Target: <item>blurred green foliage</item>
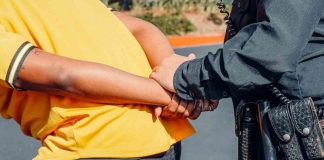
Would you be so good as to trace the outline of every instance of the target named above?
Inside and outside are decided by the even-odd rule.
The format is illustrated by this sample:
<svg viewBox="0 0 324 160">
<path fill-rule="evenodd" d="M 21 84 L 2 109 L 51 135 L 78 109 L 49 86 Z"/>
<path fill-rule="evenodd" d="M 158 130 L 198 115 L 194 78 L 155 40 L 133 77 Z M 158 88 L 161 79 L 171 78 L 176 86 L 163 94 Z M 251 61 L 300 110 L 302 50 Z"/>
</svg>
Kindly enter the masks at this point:
<svg viewBox="0 0 324 160">
<path fill-rule="evenodd" d="M 216 0 L 131 0 L 133 6 L 136 7 L 142 8 L 148 10 L 150 10 L 158 8 L 166 10 L 169 13 L 176 14 L 180 14 L 184 11 L 196 11 L 213 12 L 217 11 Z M 119 5 L 122 5 L 126 3 L 129 3 L 130 0 L 101 0 L 104 4 L 116 7 Z M 231 0 L 223 0 L 224 3 L 228 5 L 233 1 Z"/>
<path fill-rule="evenodd" d="M 134 0 L 135 5 L 139 5 L 139 6 L 147 9 L 162 8 L 166 10 L 166 11 L 170 13 L 179 15 L 180 14 L 184 11 L 195 11 L 199 10 L 204 11 L 210 11 L 210 12 L 216 9 L 215 3 L 217 3 L 213 0 Z"/>
<path fill-rule="evenodd" d="M 143 19 L 152 23 L 161 29 L 164 34 L 169 35 L 179 35 L 188 33 L 196 31 L 197 29 L 184 15 L 183 13 L 191 13 L 198 14 L 202 12 L 207 12 L 209 16 L 206 18 L 210 21 L 217 25 L 221 25 L 223 22 L 223 15 L 220 14 L 217 6 L 216 5 L 216 0 L 101 0 L 104 4 L 115 9 L 119 10 L 123 10 L 125 4 L 131 2 L 131 7 L 137 11 L 134 15 L 139 18 Z M 229 4 L 233 1 L 231 0 L 222 0 L 227 5 L 227 9 L 231 8 Z M 158 14 L 155 12 L 158 11 Z"/>
<path fill-rule="evenodd" d="M 148 21 L 157 26 L 164 34 L 169 35 L 179 35 L 188 33 L 196 31 L 198 29 L 186 18 L 181 16 L 175 15 L 165 15 L 155 16 L 151 13 L 146 13 L 146 14 L 138 16 L 138 18 Z"/>
<path fill-rule="evenodd" d="M 207 17 L 208 20 L 213 22 L 213 23 L 217 25 L 221 25 L 222 24 L 224 20 L 217 15 L 219 14 L 214 13 L 210 13 L 208 19 Z"/>
</svg>

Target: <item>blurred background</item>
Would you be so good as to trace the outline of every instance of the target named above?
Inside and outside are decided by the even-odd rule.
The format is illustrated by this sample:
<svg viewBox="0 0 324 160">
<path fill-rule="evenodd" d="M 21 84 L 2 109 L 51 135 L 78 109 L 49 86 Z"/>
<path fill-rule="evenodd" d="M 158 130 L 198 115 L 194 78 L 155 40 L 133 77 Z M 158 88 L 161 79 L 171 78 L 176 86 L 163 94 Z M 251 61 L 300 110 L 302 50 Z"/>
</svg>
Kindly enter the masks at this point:
<svg viewBox="0 0 324 160">
<path fill-rule="evenodd" d="M 163 33 L 167 35 L 177 54 L 186 55 L 190 53 L 195 53 L 199 58 L 205 55 L 209 52 L 214 52 L 222 46 L 226 26 L 223 21 L 224 15 L 219 13 L 215 0 L 100 0 L 108 7 L 148 21 L 154 24 L 161 29 Z M 197 131 L 197 134 L 183 141 L 183 147 L 182 160 L 232 160 L 237 159 L 237 140 L 234 133 L 234 124 L 233 107 L 230 99 L 225 99 L 220 102 L 219 108 L 214 111 L 202 114 L 199 119 L 195 121 L 191 121 Z M 38 141 L 32 138 L 22 135 L 19 126 L 12 120 L 5 120 L 0 117 L 0 160 L 30 160 L 37 152 L 37 150 L 40 145 Z M 230 12 L 231 6 L 230 7 L 231 0 L 222 0 L 226 5 L 226 9 Z"/>
<path fill-rule="evenodd" d="M 105 5 L 110 7 L 116 10 L 126 12 L 130 15 L 141 18 L 154 24 L 160 28 L 166 35 L 186 35 L 215 34 L 224 33 L 225 27 L 223 20 L 223 15 L 219 13 L 215 0 L 101 0 Z M 231 9 L 230 4 L 229 6 L 231 0 L 223 0 L 224 3 L 227 4 L 227 10 Z"/>
</svg>

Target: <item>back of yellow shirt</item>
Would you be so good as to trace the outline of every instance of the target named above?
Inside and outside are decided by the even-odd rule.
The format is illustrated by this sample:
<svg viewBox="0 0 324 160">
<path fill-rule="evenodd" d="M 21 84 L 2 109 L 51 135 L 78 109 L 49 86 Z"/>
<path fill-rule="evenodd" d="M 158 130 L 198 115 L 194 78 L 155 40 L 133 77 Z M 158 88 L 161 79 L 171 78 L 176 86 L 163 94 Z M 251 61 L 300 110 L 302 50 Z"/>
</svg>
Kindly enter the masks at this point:
<svg viewBox="0 0 324 160">
<path fill-rule="evenodd" d="M 123 106 L 89 103 L 70 98 L 58 96 L 51 96 L 46 94 L 29 91 L 20 92 L 9 88 L 5 82 L 11 62 L 15 59 L 14 54 L 25 40 L 46 51 L 75 59 L 105 64 L 147 78 L 151 71 L 149 64 L 142 49 L 136 40 L 122 23 L 98 0 L 0 0 L 0 52 L 0 111 L 4 117 L 12 117 L 20 124 L 24 133 L 42 140 L 43 144 L 36 159 L 75 159 L 89 157 L 142 157 L 165 151 L 174 143 L 192 134 L 194 130 L 187 120 L 154 119 L 150 107 L 143 105 L 127 105 Z"/>
</svg>

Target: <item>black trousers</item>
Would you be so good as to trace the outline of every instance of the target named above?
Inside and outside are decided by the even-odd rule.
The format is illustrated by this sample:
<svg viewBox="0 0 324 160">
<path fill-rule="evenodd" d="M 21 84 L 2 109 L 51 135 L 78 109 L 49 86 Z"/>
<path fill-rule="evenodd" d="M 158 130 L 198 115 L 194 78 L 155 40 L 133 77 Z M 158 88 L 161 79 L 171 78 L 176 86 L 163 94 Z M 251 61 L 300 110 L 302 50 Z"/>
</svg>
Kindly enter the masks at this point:
<svg viewBox="0 0 324 160">
<path fill-rule="evenodd" d="M 176 144 L 172 145 L 168 151 L 154 155 L 149 156 L 145 157 L 137 158 L 92 158 L 80 159 L 83 160 L 180 160 L 181 154 L 181 142 L 177 142 Z"/>
</svg>

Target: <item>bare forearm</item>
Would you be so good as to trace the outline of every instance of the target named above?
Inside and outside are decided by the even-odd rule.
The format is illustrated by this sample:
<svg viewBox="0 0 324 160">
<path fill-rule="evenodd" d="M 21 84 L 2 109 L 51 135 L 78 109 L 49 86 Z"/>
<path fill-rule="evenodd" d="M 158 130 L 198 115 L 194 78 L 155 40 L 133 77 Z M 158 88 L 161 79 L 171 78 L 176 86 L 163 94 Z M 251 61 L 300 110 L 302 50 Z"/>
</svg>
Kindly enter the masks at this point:
<svg viewBox="0 0 324 160">
<path fill-rule="evenodd" d="M 81 99 L 99 103 L 122 104 L 136 103 L 137 104 L 148 104 L 165 105 L 169 103 L 170 97 L 168 93 L 153 80 L 141 77 L 127 73 L 109 66 L 66 58 L 50 54 L 40 50 L 35 50 L 30 53 L 24 63 L 15 86 L 26 89 L 39 91 L 66 96 L 66 95 Z"/>
<path fill-rule="evenodd" d="M 174 52 L 167 39 L 159 29 L 152 25 L 147 25 L 146 28 L 134 34 L 135 37 L 140 44 L 144 50 L 152 68 L 158 65 L 165 58 L 171 56 Z"/>
<path fill-rule="evenodd" d="M 119 12 L 114 12 L 115 14 L 125 25 L 132 33 L 144 50 L 152 68 L 153 68 L 159 64 L 165 58 L 170 56 L 174 53 L 173 49 L 165 36 L 157 27 L 150 23 L 137 18 L 131 17 Z"/>
</svg>

